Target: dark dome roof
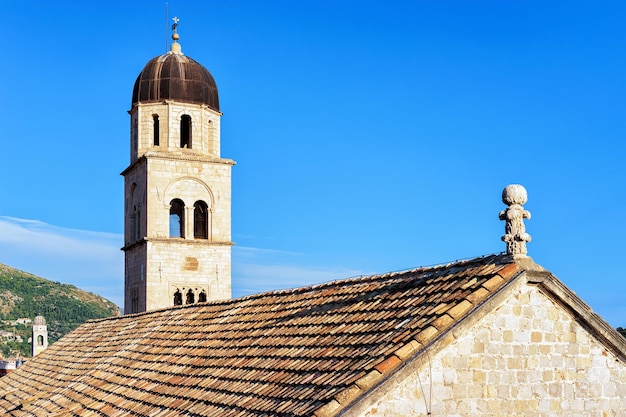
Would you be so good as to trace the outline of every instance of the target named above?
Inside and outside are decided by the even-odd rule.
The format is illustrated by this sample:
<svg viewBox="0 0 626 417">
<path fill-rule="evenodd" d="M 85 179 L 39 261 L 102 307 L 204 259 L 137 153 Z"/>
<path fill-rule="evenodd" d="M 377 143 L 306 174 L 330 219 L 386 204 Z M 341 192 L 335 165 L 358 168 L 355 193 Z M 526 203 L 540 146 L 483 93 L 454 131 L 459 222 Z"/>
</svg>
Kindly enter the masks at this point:
<svg viewBox="0 0 626 417">
<path fill-rule="evenodd" d="M 149 61 L 139 75 L 133 88 L 132 105 L 139 103 L 160 102 L 168 100 L 197 104 L 204 104 L 214 110 L 219 111 L 219 101 L 216 83 L 208 70 L 196 61 L 180 53 L 168 52 Z"/>
</svg>

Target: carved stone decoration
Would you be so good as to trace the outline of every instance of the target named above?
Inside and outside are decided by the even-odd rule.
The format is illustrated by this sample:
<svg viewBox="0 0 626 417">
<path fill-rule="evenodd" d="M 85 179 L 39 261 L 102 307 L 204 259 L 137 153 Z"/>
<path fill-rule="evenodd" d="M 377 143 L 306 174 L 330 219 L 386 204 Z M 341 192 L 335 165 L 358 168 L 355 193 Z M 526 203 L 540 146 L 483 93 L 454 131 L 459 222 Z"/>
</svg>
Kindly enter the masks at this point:
<svg viewBox="0 0 626 417">
<path fill-rule="evenodd" d="M 524 219 L 530 219 L 531 215 L 529 211 L 525 210 L 522 205 L 527 202 L 527 191 L 522 185 L 516 184 L 512 184 L 505 187 L 502 193 L 502 201 L 509 207 L 499 213 L 499 219 L 505 221 L 505 233 L 501 238 L 507 245 L 507 254 L 517 257 L 526 257 L 527 250 L 526 243 L 531 241 L 531 236 L 525 230 Z"/>
</svg>

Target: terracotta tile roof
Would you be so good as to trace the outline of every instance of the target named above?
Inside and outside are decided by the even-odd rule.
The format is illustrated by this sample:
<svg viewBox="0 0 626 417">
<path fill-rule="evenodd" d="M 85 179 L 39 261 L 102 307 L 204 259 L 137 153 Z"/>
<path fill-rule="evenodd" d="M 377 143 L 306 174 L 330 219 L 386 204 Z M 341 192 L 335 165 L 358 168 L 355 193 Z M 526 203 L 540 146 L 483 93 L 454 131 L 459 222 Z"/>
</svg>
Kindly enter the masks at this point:
<svg viewBox="0 0 626 417">
<path fill-rule="evenodd" d="M 503 254 L 439 266 L 340 281 L 304 288 L 260 294 L 243 298 L 167 309 L 86 323 L 14 372 L 3 378 L 0 390 L 0 415 L 16 416 L 176 416 L 331 415 L 356 398 L 470 312 L 519 272 L 519 267 Z"/>
</svg>

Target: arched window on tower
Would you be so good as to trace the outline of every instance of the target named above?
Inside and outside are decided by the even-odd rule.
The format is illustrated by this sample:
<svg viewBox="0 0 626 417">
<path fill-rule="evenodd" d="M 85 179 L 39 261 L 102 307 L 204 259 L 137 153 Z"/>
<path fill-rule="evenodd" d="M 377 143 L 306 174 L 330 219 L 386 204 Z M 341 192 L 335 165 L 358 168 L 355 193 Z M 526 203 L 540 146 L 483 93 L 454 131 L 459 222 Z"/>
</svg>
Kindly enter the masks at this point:
<svg viewBox="0 0 626 417">
<path fill-rule="evenodd" d="M 214 124 L 212 120 L 208 120 L 208 128 L 209 148 L 209 152 L 213 152 L 217 151 L 218 154 L 220 152 L 214 148 L 216 147 L 215 128 Z"/>
<path fill-rule="evenodd" d="M 174 293 L 174 297 L 173 301 L 175 306 L 180 305 L 182 305 L 182 294 L 179 289 Z"/>
<path fill-rule="evenodd" d="M 180 148 L 192 148 L 192 123 L 190 115 L 184 115 L 181 117 L 180 130 Z"/>
<path fill-rule="evenodd" d="M 159 120 L 159 116 L 155 114 L 154 116 L 153 114 L 153 142 L 154 146 L 159 146 L 160 144 L 160 133 Z"/>
<path fill-rule="evenodd" d="M 170 237 L 177 238 L 177 237 L 184 238 L 184 203 L 179 199 L 173 199 L 170 204 L 169 234 Z"/>
<path fill-rule="evenodd" d="M 194 239 L 208 239 L 208 208 L 207 204 L 203 201 L 197 201 L 194 205 Z"/>
<path fill-rule="evenodd" d="M 194 292 L 190 289 L 187 291 L 186 298 L 186 304 L 193 304 L 195 301 L 195 296 Z"/>
<path fill-rule="evenodd" d="M 141 206 L 139 206 L 136 211 L 136 231 L 135 240 L 140 240 L 141 238 Z"/>
<path fill-rule="evenodd" d="M 199 303 L 206 302 L 207 300 L 207 296 L 205 291 L 203 289 L 198 296 L 198 301 Z"/>
<path fill-rule="evenodd" d="M 139 288 L 134 286 L 131 290 L 131 313 L 134 313 L 139 312 Z"/>
</svg>

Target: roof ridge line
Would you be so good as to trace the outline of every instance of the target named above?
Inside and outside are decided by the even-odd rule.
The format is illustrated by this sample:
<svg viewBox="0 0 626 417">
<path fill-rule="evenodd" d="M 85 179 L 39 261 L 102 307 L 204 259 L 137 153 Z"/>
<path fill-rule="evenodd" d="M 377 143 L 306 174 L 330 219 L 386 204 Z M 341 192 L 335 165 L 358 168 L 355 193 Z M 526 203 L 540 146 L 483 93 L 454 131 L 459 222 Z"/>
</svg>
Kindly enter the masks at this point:
<svg viewBox="0 0 626 417">
<path fill-rule="evenodd" d="M 378 274 L 355 276 L 299 287 L 272 290 L 264 292 L 251 294 L 235 298 L 216 300 L 212 300 L 201 303 L 173 306 L 142 312 L 98 319 L 89 320 L 86 322 L 98 322 L 115 319 L 122 317 L 138 317 L 186 308 L 198 308 L 213 305 L 211 306 L 225 305 L 272 296 L 283 295 L 290 295 L 324 289 L 342 284 L 349 284 L 358 281 L 373 281 L 422 270 L 423 271 L 449 268 L 451 265 L 460 264 L 476 263 L 481 262 L 488 258 L 509 257 L 502 252 L 493 254 L 485 255 L 472 258 L 459 259 L 445 263 L 441 263 L 407 269 L 386 272 Z"/>
</svg>

